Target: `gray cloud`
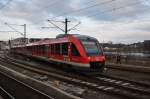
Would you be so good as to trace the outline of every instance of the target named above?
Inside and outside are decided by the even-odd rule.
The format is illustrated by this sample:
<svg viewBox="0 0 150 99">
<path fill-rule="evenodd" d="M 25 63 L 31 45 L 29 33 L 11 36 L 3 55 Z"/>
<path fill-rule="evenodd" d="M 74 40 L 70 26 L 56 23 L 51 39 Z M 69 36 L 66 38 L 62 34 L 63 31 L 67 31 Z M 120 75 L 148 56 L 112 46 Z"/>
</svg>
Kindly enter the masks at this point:
<svg viewBox="0 0 150 99">
<path fill-rule="evenodd" d="M 63 15 L 63 19 L 66 16 L 74 17 L 82 21 L 84 23 L 79 27 L 80 31 L 79 32 L 84 34 L 86 33 L 89 35 L 97 37 L 100 41 L 102 36 L 104 40 L 113 40 L 115 41 L 128 40 L 132 41 L 132 39 L 136 40 L 144 40 L 146 35 L 147 39 L 146 37 L 147 40 L 150 36 L 148 32 L 150 31 L 150 24 L 145 22 L 135 23 L 130 22 L 128 23 L 124 23 L 125 21 L 138 20 L 142 18 L 143 19 L 150 16 L 148 13 L 150 13 L 150 10 L 147 10 L 150 8 L 150 4 L 148 0 L 113 0 L 115 1 L 107 0 L 14 0 L 2 10 L 2 14 L 0 15 L 4 20 L 9 22 L 12 23 L 16 23 L 18 22 L 22 24 L 23 23 L 32 23 L 35 27 L 39 25 L 44 26 L 47 19 L 56 17 L 56 20 L 60 18 L 55 16 L 59 16 Z M 35 32 L 39 33 L 39 35 L 46 36 L 47 38 L 47 35 L 43 35 L 42 34 L 42 32 L 46 33 L 49 35 L 50 32 L 53 37 L 56 35 L 51 33 L 57 31 L 50 30 L 44 31 L 46 30 L 42 30 L 28 26 L 28 29 L 30 33 Z M 77 11 L 84 8 L 93 5 L 95 5 L 98 4 L 100 5 L 78 12 L 75 11 Z M 6 2 L 4 2 L 0 1 L 0 6 Z M 31 36 L 31 37 L 35 35 L 34 33 L 29 35 Z M 76 33 L 77 31 L 73 32 L 70 33 Z M 58 31 L 58 33 L 62 33 L 60 32 Z M 102 35 L 99 34 L 102 33 Z M 138 2 L 137 4 L 135 3 Z M 1 15 L 4 14 L 3 16 Z M 119 22 L 121 23 L 116 23 Z M 92 35 L 90 34 L 93 33 Z"/>
<path fill-rule="evenodd" d="M 137 29 L 141 31 L 143 31 L 150 32 L 150 21 L 144 21 L 144 22 L 137 24 L 136 23 L 135 29 Z"/>
<path fill-rule="evenodd" d="M 27 0 L 14 0 L 10 5 L 10 6 L 2 12 L 7 16 L 20 18 L 35 22 L 37 21 L 44 20 L 49 17 L 50 18 L 58 16 L 72 16 L 70 17 L 79 16 L 87 16 L 94 19 L 99 20 L 107 20 L 111 21 L 116 20 L 123 18 L 129 18 L 133 17 L 134 18 L 139 15 L 142 14 L 149 12 L 150 12 L 148 9 L 145 13 L 145 11 L 142 11 L 142 9 L 146 9 L 150 8 L 150 6 L 140 0 L 82 0 L 84 1 L 76 0 L 77 1 L 71 0 Z M 93 5 L 97 5 L 93 7 L 92 7 L 79 11 L 77 10 L 82 9 Z"/>
</svg>

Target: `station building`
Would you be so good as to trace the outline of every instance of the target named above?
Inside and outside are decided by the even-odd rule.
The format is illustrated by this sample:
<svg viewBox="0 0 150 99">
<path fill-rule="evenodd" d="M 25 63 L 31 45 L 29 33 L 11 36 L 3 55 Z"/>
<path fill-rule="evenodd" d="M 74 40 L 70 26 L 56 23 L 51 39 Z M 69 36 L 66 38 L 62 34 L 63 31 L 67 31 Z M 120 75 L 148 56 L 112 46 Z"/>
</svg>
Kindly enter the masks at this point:
<svg viewBox="0 0 150 99">
<path fill-rule="evenodd" d="M 149 51 L 150 51 L 150 40 L 144 40 L 144 50 Z"/>
</svg>

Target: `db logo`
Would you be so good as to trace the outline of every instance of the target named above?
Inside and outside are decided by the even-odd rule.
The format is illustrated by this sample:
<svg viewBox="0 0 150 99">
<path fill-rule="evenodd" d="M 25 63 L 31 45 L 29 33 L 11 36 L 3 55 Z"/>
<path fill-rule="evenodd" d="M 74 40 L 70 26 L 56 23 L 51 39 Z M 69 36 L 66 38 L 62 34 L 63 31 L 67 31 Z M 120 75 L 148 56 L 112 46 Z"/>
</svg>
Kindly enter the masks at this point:
<svg viewBox="0 0 150 99">
<path fill-rule="evenodd" d="M 98 58 L 94 59 L 97 61 L 100 59 Z"/>
</svg>

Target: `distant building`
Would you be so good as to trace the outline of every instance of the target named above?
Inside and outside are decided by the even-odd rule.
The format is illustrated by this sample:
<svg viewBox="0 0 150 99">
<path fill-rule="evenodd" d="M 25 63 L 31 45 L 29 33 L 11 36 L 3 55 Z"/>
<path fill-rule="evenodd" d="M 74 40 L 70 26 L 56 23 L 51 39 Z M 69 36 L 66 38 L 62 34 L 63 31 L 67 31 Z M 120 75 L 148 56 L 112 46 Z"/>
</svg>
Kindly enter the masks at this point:
<svg viewBox="0 0 150 99">
<path fill-rule="evenodd" d="M 150 40 L 144 40 L 144 50 L 149 51 L 150 51 Z"/>
<path fill-rule="evenodd" d="M 53 38 L 26 38 L 26 39 L 22 37 L 21 38 L 17 38 L 12 40 L 10 40 L 10 46 L 13 47 L 21 46 L 25 46 L 25 42 L 26 44 L 36 42 L 42 40 L 46 40 L 51 39 Z"/>
<path fill-rule="evenodd" d="M 119 44 L 107 43 L 103 43 L 99 45 L 103 45 L 102 46 L 105 52 L 106 51 L 114 51 L 112 52 L 116 51 L 114 52 L 119 51 L 119 49 L 124 47 L 125 46 L 127 45 L 123 44 Z"/>
<path fill-rule="evenodd" d="M 10 43 L 11 47 L 21 46 L 25 46 L 25 42 L 27 45 L 28 41 L 28 38 L 25 38 L 21 37 L 19 38 L 15 38 L 17 39 L 10 40 Z"/>
<path fill-rule="evenodd" d="M 0 41 L 0 50 L 2 50 L 3 46 L 3 41 Z"/>
<path fill-rule="evenodd" d="M 0 41 L 0 50 L 2 50 L 9 49 L 8 42 L 9 41 Z"/>
<path fill-rule="evenodd" d="M 41 38 L 29 38 L 28 41 L 28 43 L 31 43 L 36 42 L 41 40 Z"/>
</svg>

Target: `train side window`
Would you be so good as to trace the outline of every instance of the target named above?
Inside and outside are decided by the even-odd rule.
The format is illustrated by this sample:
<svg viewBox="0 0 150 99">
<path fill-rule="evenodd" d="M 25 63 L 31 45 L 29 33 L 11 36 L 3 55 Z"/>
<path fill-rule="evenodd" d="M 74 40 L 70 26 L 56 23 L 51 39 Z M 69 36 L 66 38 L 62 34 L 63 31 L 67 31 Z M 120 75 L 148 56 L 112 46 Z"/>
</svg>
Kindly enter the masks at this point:
<svg viewBox="0 0 150 99">
<path fill-rule="evenodd" d="M 80 56 L 80 54 L 75 45 L 73 43 L 71 46 L 71 55 L 74 56 Z"/>
<path fill-rule="evenodd" d="M 52 43 L 51 48 L 51 54 L 54 54 L 54 45 Z"/>
<path fill-rule="evenodd" d="M 37 49 L 38 55 L 40 52 L 39 45 L 38 44 Z"/>
<path fill-rule="evenodd" d="M 36 53 L 36 46 L 34 46 L 34 53 Z"/>
<path fill-rule="evenodd" d="M 42 55 L 46 54 L 45 53 L 45 47 L 46 46 L 42 45 Z"/>
<path fill-rule="evenodd" d="M 68 43 L 62 43 L 62 55 L 68 55 Z"/>
<path fill-rule="evenodd" d="M 55 55 L 55 44 L 52 44 L 52 54 Z"/>
<path fill-rule="evenodd" d="M 60 55 L 60 44 L 56 44 L 55 47 L 56 49 L 55 50 L 57 55 Z"/>
<path fill-rule="evenodd" d="M 44 50 L 43 45 L 40 45 L 41 53 L 42 56 L 44 52 Z"/>
<path fill-rule="evenodd" d="M 47 55 L 49 51 L 49 45 L 45 45 L 45 54 Z"/>
</svg>

